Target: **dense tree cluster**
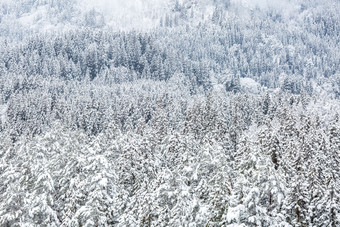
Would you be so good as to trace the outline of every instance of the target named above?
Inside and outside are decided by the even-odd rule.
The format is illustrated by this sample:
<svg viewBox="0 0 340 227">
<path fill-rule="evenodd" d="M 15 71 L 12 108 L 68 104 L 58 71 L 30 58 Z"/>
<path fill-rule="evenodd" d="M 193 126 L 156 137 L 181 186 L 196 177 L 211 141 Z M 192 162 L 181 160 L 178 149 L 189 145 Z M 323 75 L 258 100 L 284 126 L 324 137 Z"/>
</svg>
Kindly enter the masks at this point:
<svg viewBox="0 0 340 227">
<path fill-rule="evenodd" d="M 277 224 L 284 225 L 322 225 L 329 221 L 329 226 L 337 226 L 339 222 L 339 138 L 340 128 L 339 117 L 330 113 L 324 116 L 315 113 L 315 106 L 323 105 L 313 98 L 282 93 L 255 97 L 230 93 L 226 95 L 211 94 L 204 98 L 197 96 L 186 98 L 171 96 L 167 90 L 172 84 L 141 81 L 132 91 L 131 85 L 120 85 L 120 90 L 131 94 L 129 101 L 116 102 L 114 107 L 99 107 L 103 104 L 90 101 L 84 105 L 85 97 L 78 94 L 70 98 L 75 103 L 80 100 L 85 107 L 82 112 L 70 117 L 70 123 L 87 122 L 84 128 L 65 126 L 66 116 L 51 123 L 46 131 L 33 137 L 26 136 L 13 143 L 13 134 L 4 134 L 1 138 L 1 192 L 1 224 L 11 225 L 15 223 L 39 225 L 48 224 L 71 226 L 94 225 L 157 225 L 174 226 L 190 224 L 222 225 L 236 223 L 249 225 L 270 226 Z M 93 98 L 111 104 L 109 100 L 117 99 L 101 86 L 101 92 L 109 95 L 93 94 Z M 91 133 L 100 118 L 107 127 L 95 135 Z M 68 105 L 66 100 L 62 109 L 79 108 L 81 104 Z M 159 95 L 152 97 L 145 90 L 159 89 Z M 339 108 L 339 102 L 335 99 L 333 108 Z M 146 105 L 143 109 L 137 109 L 140 104 Z M 106 119 L 106 114 L 111 116 L 111 122 Z M 43 96 L 36 104 L 48 98 Z M 90 89 L 83 93 L 92 93 Z"/>
<path fill-rule="evenodd" d="M 112 32 L 102 29 L 104 22 L 95 10 L 86 15 L 87 27 L 56 34 L 37 34 L 23 37 L 14 43 L 11 38 L 0 40 L 0 226 L 335 226 L 340 226 L 340 110 L 339 35 L 340 27 L 337 2 L 332 9 L 312 1 L 302 4 L 296 23 L 274 10 L 255 9 L 249 10 L 229 1 L 214 1 L 215 9 L 211 17 L 196 21 L 199 1 L 174 1 L 172 12 L 162 18 L 159 29 L 145 33 L 136 31 L 124 32 Z M 58 10 L 57 1 L 21 1 L 36 6 L 49 5 L 51 10 Z M 13 8 L 0 3 L 0 29 L 5 27 L 1 22 L 1 15 L 10 15 Z"/>
</svg>

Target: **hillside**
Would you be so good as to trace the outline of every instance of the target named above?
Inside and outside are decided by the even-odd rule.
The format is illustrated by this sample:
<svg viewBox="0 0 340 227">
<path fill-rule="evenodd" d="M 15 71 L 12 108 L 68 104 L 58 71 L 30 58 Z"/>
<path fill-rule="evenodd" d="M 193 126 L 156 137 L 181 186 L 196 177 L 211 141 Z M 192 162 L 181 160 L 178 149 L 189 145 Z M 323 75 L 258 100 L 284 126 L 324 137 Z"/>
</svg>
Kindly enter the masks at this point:
<svg viewBox="0 0 340 227">
<path fill-rule="evenodd" d="M 148 0 L 77 1 L 73 0 L 1 0 L 0 5 L 0 226 L 333 226 L 340 226 L 340 53 L 340 2 L 335 0 L 309 1 L 173 0 L 164 1 Z"/>
</svg>

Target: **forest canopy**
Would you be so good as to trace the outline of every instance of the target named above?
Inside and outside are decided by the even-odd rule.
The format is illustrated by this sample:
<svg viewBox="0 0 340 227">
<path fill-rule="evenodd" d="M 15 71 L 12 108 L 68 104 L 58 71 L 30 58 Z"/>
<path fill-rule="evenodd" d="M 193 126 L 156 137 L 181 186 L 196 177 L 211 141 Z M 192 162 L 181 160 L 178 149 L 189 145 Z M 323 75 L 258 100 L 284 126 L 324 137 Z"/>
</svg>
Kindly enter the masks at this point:
<svg viewBox="0 0 340 227">
<path fill-rule="evenodd" d="M 282 1 L 280 8 L 260 1 L 246 6 L 239 1 L 169 1 L 162 11 L 146 10 L 139 15 L 151 23 L 141 28 L 125 17 L 124 22 L 129 29 L 117 29 L 101 9 L 79 9 L 77 1 L 62 1 L 8 0 L 0 3 L 0 226 L 335 226 L 340 226 L 340 70 L 340 28 L 339 1 L 328 0 L 321 3 L 314 1 Z M 133 12 L 138 12 L 137 4 Z"/>
</svg>

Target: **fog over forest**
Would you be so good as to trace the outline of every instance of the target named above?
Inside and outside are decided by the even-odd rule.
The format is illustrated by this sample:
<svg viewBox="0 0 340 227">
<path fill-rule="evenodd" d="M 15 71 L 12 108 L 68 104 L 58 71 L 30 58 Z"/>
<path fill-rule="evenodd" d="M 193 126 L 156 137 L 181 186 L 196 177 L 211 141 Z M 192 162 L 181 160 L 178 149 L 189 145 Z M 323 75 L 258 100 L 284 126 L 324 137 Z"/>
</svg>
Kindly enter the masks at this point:
<svg viewBox="0 0 340 227">
<path fill-rule="evenodd" d="M 0 0 L 0 226 L 230 226 L 325 226 L 336 227 L 340 225 L 340 0 L 282 0 L 163 0 Z"/>
</svg>

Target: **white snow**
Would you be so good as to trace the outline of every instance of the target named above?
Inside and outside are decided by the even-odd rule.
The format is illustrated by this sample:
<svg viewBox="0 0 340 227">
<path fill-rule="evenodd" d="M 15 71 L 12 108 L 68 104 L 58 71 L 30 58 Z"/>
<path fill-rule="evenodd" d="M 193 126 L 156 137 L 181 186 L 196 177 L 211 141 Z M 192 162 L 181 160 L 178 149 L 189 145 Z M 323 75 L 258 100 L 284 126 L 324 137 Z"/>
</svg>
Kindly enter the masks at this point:
<svg viewBox="0 0 340 227">
<path fill-rule="evenodd" d="M 228 210 L 227 217 L 227 221 L 230 222 L 236 221 L 238 222 L 240 218 L 240 213 L 244 211 L 245 209 L 244 205 L 240 204 L 235 207 L 230 207 Z"/>
<path fill-rule="evenodd" d="M 254 80 L 250 78 L 240 78 L 241 89 L 244 91 L 255 94 L 261 93 L 260 92 L 261 85 L 259 83 Z"/>
<path fill-rule="evenodd" d="M 160 16 L 163 16 L 165 12 L 168 8 L 168 4 L 170 4 L 170 0 L 157 1 L 157 0 L 115 0 L 85 0 L 78 3 L 79 11 L 84 12 L 94 9 L 104 15 L 105 21 L 108 26 L 114 29 L 123 30 L 135 29 L 140 30 L 150 29 L 159 24 L 159 20 Z"/>
<path fill-rule="evenodd" d="M 6 121 L 6 117 L 7 105 L 0 105 L 0 118 L 1 122 L 5 122 Z"/>
</svg>

